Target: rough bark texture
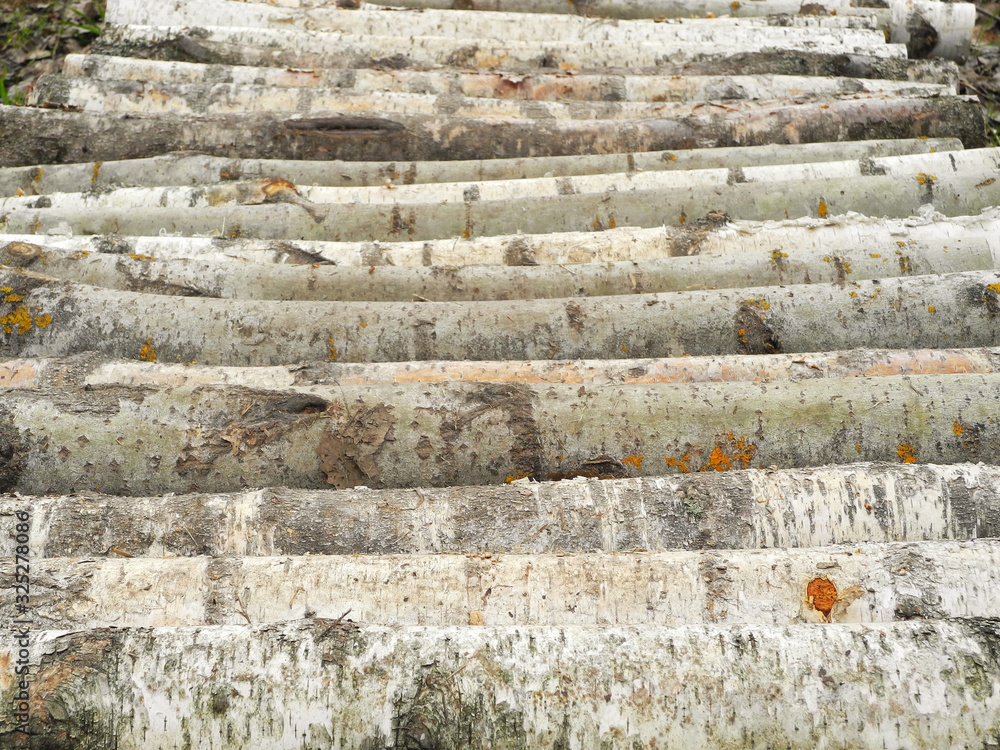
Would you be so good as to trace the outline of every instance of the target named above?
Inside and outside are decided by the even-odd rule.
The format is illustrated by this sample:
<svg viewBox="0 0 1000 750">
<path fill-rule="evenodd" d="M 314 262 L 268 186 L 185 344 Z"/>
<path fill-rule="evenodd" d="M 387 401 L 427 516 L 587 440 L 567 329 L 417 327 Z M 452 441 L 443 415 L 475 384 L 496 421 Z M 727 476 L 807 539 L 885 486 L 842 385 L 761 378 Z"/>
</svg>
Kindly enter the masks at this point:
<svg viewBox="0 0 1000 750">
<path fill-rule="evenodd" d="M 264 158 L 383 160 L 438 160 L 523 157 L 777 143 L 834 141 L 878 138 L 957 137 L 969 148 L 986 145 L 983 112 L 977 105 L 957 98 L 902 98 L 890 101 L 845 100 L 801 105 L 780 104 L 754 113 L 699 114 L 680 120 L 542 122 L 526 120 L 494 121 L 484 118 L 457 118 L 416 115 L 303 117 L 250 114 L 190 117 L 57 112 L 18 107 L 0 107 L 0 165 L 6 166 L 148 157 L 185 148 L 223 157 Z"/>
<path fill-rule="evenodd" d="M 494 302 L 295 302 L 200 299 L 97 289 L 24 272 L 0 271 L 0 282 L 6 288 L 0 321 L 9 334 L 0 351 L 7 357 L 56 356 L 96 350 L 106 356 L 151 361 L 248 366 L 315 360 L 350 362 L 401 361 L 667 357 L 684 355 L 797 353 L 849 349 L 860 345 L 895 349 L 1000 346 L 1000 273 L 989 271 L 852 282 L 843 263 L 843 283 L 606 297 Z M 901 253 L 894 260 L 904 268 L 907 257 Z"/>
<path fill-rule="evenodd" d="M 571 628 L 360 628 L 348 622 L 318 619 L 256 628 L 233 626 L 169 629 L 106 629 L 44 633 L 33 639 L 37 711 L 31 724 L 53 750 L 101 750 L 183 746 L 188 738 L 226 750 L 263 742 L 275 750 L 341 745 L 346 747 L 549 748 L 602 745 L 616 750 L 650 743 L 815 748 L 832 736 L 851 746 L 873 746 L 885 741 L 906 748 L 937 748 L 997 737 L 1000 700 L 997 621 L 976 618 L 872 625 L 718 626 Z M 10 704 L 12 689 L 5 686 L 3 699 Z M 12 726 L 4 716 L 2 728 L 10 736 Z M 952 710 L 951 697 L 967 710 Z"/>
<path fill-rule="evenodd" d="M 500 484 L 523 478 L 617 477 L 736 470 L 752 467 L 799 467 L 867 460 L 913 463 L 931 458 L 938 463 L 994 462 L 1000 450 L 1000 428 L 993 419 L 1000 394 L 1000 375 L 880 377 L 875 389 L 861 378 L 849 378 L 773 384 L 729 383 L 620 386 L 591 389 L 574 385 L 426 384 L 391 386 L 313 386 L 290 391 L 266 391 L 235 387 L 193 387 L 163 388 L 112 386 L 47 389 L 10 389 L 0 394 L 0 404 L 14 430 L 5 490 L 37 494 L 91 491 L 139 495 L 171 492 L 230 491 L 262 486 L 331 487 L 419 487 L 461 484 Z"/>
<path fill-rule="evenodd" d="M 0 524 L 11 529 L 16 511 L 31 510 L 31 558 L 131 555 L 135 557 L 356 555 L 457 554 L 461 555 L 623 553 L 637 550 L 803 548 L 858 542 L 908 542 L 928 539 L 963 540 L 1000 536 L 1000 469 L 982 464 L 891 464 L 858 464 L 797 470 L 748 470 L 609 480 L 579 477 L 571 481 L 535 482 L 524 480 L 497 486 L 379 490 L 371 489 L 310 491 L 276 488 L 233 494 L 120 497 L 89 493 L 58 497 L 3 497 L 0 501 Z M 0 552 L 13 555 L 13 536 L 0 535 Z"/>
</svg>

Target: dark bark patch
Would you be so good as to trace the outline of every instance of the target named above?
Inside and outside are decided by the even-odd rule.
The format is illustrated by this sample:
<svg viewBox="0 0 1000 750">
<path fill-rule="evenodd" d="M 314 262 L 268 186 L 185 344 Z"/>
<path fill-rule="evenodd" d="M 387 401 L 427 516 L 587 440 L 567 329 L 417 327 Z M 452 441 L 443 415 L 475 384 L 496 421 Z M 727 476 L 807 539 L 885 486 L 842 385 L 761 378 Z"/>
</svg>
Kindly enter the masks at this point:
<svg viewBox="0 0 1000 750">
<path fill-rule="evenodd" d="M 24 467 L 23 457 L 27 452 L 27 445 L 20 432 L 16 427 L 13 414 L 5 409 L 0 409 L 0 492 L 11 492 L 15 490 Z"/>
<path fill-rule="evenodd" d="M 908 57 L 912 59 L 919 59 L 929 57 L 941 39 L 937 31 L 920 13 L 912 13 L 907 20 L 906 29 L 910 37 L 906 44 Z"/>
<path fill-rule="evenodd" d="M 391 413 L 393 407 L 381 404 L 367 408 L 363 408 L 349 417 L 346 422 L 334 431 L 327 431 L 321 439 L 317 449 L 320 459 L 320 469 L 325 474 L 327 483 L 338 489 L 345 489 L 365 484 L 372 487 L 371 482 L 379 483 L 378 477 L 380 473 L 374 458 L 384 442 L 393 440 L 392 430 L 396 420 Z"/>
<path fill-rule="evenodd" d="M 737 341 L 743 354 L 777 354 L 782 352 L 782 346 L 775 332 L 753 307 L 747 304 L 742 304 L 735 317 L 734 324 Z"/>
<path fill-rule="evenodd" d="M 504 264 L 512 266 L 529 266 L 538 265 L 526 240 L 519 237 L 512 240 L 505 249 L 504 256 Z"/>
<path fill-rule="evenodd" d="M 586 314 L 579 303 L 570 301 L 566 306 L 566 311 L 570 328 L 577 333 L 582 333 L 585 326 Z"/>
</svg>

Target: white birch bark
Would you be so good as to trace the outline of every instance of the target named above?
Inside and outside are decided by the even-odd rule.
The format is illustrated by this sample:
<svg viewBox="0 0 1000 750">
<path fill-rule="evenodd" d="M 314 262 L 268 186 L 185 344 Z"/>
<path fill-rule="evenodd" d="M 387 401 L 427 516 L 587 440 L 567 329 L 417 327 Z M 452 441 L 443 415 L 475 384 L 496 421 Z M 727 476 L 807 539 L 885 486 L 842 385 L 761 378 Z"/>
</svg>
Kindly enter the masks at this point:
<svg viewBox="0 0 1000 750">
<path fill-rule="evenodd" d="M 747 254 L 702 255 L 600 264 L 521 266 L 492 265 L 455 268 L 373 266 L 366 268 L 327 265 L 243 264 L 207 260 L 161 261 L 139 255 L 66 253 L 36 244 L 19 243 L 13 246 L 23 252 L 28 248 L 35 257 L 29 264 L 17 264 L 48 276 L 92 286 L 138 292 L 233 299 L 340 301 L 448 301 L 525 300 L 657 293 L 707 289 L 730 289 L 764 285 L 844 283 L 849 269 L 852 282 L 912 275 L 928 275 L 1000 268 L 1000 260 L 984 245 L 925 251 L 898 248 L 884 255 L 865 248 L 839 253 L 835 262 L 828 249 Z M 0 259 L 11 263 L 4 248 L 11 246 L 0 244 Z"/>
<path fill-rule="evenodd" d="M 608 101 L 611 96 L 620 101 L 700 101 L 726 99 L 762 99 L 793 96 L 865 93 L 958 93 L 952 84 L 898 80 L 784 75 L 708 75 L 684 76 L 609 74 L 581 74 L 573 75 L 545 73 L 523 76 L 444 69 L 422 71 L 362 69 L 346 70 L 315 70 L 244 66 L 208 66 L 196 63 L 139 59 L 104 55 L 75 54 L 66 56 L 62 72 L 67 76 L 85 77 L 97 81 L 115 81 L 120 86 L 128 79 L 148 84 L 225 84 L 300 89 L 329 88 L 359 94 L 392 91 L 396 92 L 511 99 Z"/>
<path fill-rule="evenodd" d="M 613 749 L 656 744 L 822 747 L 830 736 L 852 746 L 940 747 L 977 743 L 994 730 L 1000 703 L 1000 671 L 996 659 L 996 623 L 992 618 L 866 625 L 616 627 L 600 628 L 359 628 L 346 621 L 314 620 L 277 626 L 43 631 L 29 640 L 30 662 L 37 674 L 32 732 L 86 737 L 88 749 L 178 747 L 228 749 L 263 743 L 275 750 L 333 746 L 372 747 L 410 743 L 466 748 L 604 746 Z M 13 699 L 14 688 L 4 687 L 4 701 Z"/>
<path fill-rule="evenodd" d="M 827 143 L 777 144 L 645 152 L 463 161 L 401 162 L 361 162 L 226 158 L 176 153 L 142 159 L 0 168 L 0 195 L 38 195 L 59 192 L 84 192 L 99 187 L 155 187 L 216 184 L 239 179 L 262 179 L 279 174 L 296 184 L 327 186 L 383 186 L 387 180 L 394 185 L 457 182 L 473 178 L 479 181 L 552 177 L 623 172 L 724 168 L 839 161 L 963 150 L 961 141 L 952 137 Z"/>
<path fill-rule="evenodd" d="M 113 386 L 82 388 L 10 389 L 0 392 L 0 407 L 7 416 L 4 438 L 12 454 L 2 465 L 3 490 L 34 494 L 100 491 L 138 496 L 174 492 L 228 492 L 261 486 L 326 487 L 412 487 L 505 483 L 524 477 L 553 480 L 583 476 L 655 476 L 667 473 L 724 472 L 752 467 L 786 468 L 867 461 L 955 463 L 996 460 L 1000 433 L 993 419 L 1000 392 L 1000 377 L 992 375 L 878 377 L 873 408 L 873 385 L 858 377 L 764 384 L 742 382 L 628 385 L 590 388 L 567 384 L 418 383 L 388 386 L 312 385 L 279 392 L 230 387 L 161 388 Z"/>
<path fill-rule="evenodd" d="M 896 620 L 989 617 L 1000 608 L 1000 594 L 992 584 L 1000 561 L 1000 542 L 993 540 L 951 542 L 930 541 L 776 550 L 679 551 L 654 553 L 551 555 L 415 555 L 189 558 L 53 558 L 33 562 L 32 617 L 36 628 L 51 630 L 114 627 L 186 627 L 212 625 L 274 624 L 311 617 L 335 619 L 349 609 L 354 622 L 372 625 L 445 627 L 466 625 L 579 627 L 594 626 L 668 626 L 710 624 L 779 626 L 794 623 L 889 623 Z M 0 613 L 9 621 L 17 620 L 16 592 L 10 587 L 0 594 Z"/>
<path fill-rule="evenodd" d="M 450 66 L 464 68 L 550 67 L 564 70 L 606 68 L 651 68 L 666 63 L 722 58 L 740 52 L 761 52 L 767 50 L 813 51 L 828 55 L 864 55 L 879 58 L 906 59 L 906 46 L 887 43 L 880 32 L 862 30 L 848 31 L 787 27 L 752 27 L 732 30 L 704 28 L 669 44 L 639 41 L 501 41 L 423 36 L 367 36 L 317 31 L 211 25 L 206 27 L 195 43 L 207 50 L 223 45 L 242 64 L 261 65 L 275 44 L 292 58 L 315 55 L 339 67 L 358 67 L 356 61 L 405 57 L 410 64 Z M 114 34 L 117 42 L 140 44 L 186 35 L 187 27 L 182 23 L 170 25 L 127 25 Z M 842 32 L 843 42 L 836 39 Z"/>
<path fill-rule="evenodd" d="M 437 554 L 465 555 L 623 553 L 635 550 L 801 548 L 840 544 L 965 540 L 1000 536 L 1000 469 L 983 464 L 854 464 L 803 469 L 755 470 L 607 480 L 579 478 L 560 482 L 519 482 L 486 488 L 462 486 L 400 490 L 296 490 L 277 488 L 239 493 L 129 497 L 93 494 L 56 497 L 0 496 L 0 523 L 12 532 L 16 511 L 29 511 L 31 559 L 130 555 L 136 558 L 271 556 Z M 0 535 L 0 550 L 9 557 L 14 555 L 15 534 Z"/>
<path fill-rule="evenodd" d="M 380 8 L 364 8 L 352 12 L 324 7 L 301 10 L 282 10 L 260 3 L 239 3 L 226 0 L 177 0 L 168 4 L 150 4 L 135 0 L 116 0 L 106 20 L 116 25 L 226 27 L 288 29 L 315 32 L 334 32 L 362 36 L 429 37 L 509 42 L 605 41 L 619 43 L 651 42 L 663 43 L 710 38 L 739 29 L 752 33 L 762 28 L 809 28 L 818 35 L 833 40 L 857 39 L 882 44 L 886 41 L 883 34 L 852 34 L 856 30 L 874 30 L 874 15 L 841 17 L 795 16 L 775 22 L 766 17 L 737 18 L 733 17 L 680 19 L 670 23 L 654 23 L 651 19 L 605 22 L 565 15 L 494 12 L 487 15 L 466 11 L 426 9 L 419 12 L 386 11 Z"/>
<path fill-rule="evenodd" d="M 599 230 L 620 226 L 647 227 L 687 223 L 690 217 L 732 215 L 755 221 L 838 215 L 869 210 L 876 204 L 884 217 L 909 217 L 928 204 L 940 213 L 953 216 L 982 210 L 1000 203 L 1000 150 L 988 149 L 955 156 L 932 154 L 899 158 L 900 168 L 865 167 L 856 162 L 722 170 L 698 170 L 689 186 L 654 187 L 684 180 L 682 173 L 657 172 L 421 186 L 350 188 L 282 189 L 284 180 L 270 181 L 243 194 L 231 187 L 201 188 L 129 189 L 83 198 L 84 206 L 77 208 L 59 196 L 6 198 L 0 231 L 13 234 L 161 235 L 179 233 L 227 238 L 296 239 L 319 241 L 389 242 L 402 239 L 418 241 L 491 235 Z M 698 226 L 690 225 L 688 234 L 693 245 L 702 237 Z M 313 202 L 311 195 L 341 198 L 339 203 Z M 943 171 L 924 172 L 938 161 L 943 156 Z M 960 159 L 969 166 L 958 172 L 950 164 Z M 123 196 L 125 207 L 114 207 L 115 195 Z M 171 193 L 180 196 L 171 208 Z"/>
</svg>

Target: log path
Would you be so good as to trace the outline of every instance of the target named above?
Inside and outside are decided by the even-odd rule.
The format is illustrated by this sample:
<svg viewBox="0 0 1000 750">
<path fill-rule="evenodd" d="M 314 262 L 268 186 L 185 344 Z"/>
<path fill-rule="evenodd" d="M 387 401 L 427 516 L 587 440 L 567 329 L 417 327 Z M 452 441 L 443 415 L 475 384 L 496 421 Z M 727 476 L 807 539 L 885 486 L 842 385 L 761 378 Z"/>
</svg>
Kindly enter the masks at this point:
<svg viewBox="0 0 1000 750">
<path fill-rule="evenodd" d="M 0 107 L 0 611 L 9 631 L 0 653 L 0 747 L 54 750 L 545 748 L 999 747 L 1000 729 L 1000 149 L 989 148 L 979 104 L 958 94 L 956 62 L 969 53 L 974 6 L 926 0 L 863 3 L 694 0 L 110 0 L 107 29 L 94 47 L 36 83 L 26 107 Z"/>
</svg>

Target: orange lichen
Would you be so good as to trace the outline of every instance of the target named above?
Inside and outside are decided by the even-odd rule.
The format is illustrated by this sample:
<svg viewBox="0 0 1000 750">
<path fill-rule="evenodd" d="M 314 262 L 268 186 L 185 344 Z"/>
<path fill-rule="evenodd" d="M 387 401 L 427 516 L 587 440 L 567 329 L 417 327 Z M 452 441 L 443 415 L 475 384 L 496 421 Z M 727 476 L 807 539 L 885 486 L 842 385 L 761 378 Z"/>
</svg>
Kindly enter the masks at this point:
<svg viewBox="0 0 1000 750">
<path fill-rule="evenodd" d="M 336 360 L 338 356 L 338 352 L 333 339 L 328 337 L 329 358 L 330 362 Z"/>
<path fill-rule="evenodd" d="M 931 313 L 937 312 L 935 306 L 929 306 L 928 308 L 928 312 Z"/>
<path fill-rule="evenodd" d="M 149 261 L 156 259 L 152 256 L 142 254 L 128 253 L 129 257 L 135 260 L 144 260 Z"/>
<path fill-rule="evenodd" d="M 610 229 L 614 229 L 618 226 L 617 225 L 615 218 L 612 216 L 613 217 L 609 217 L 608 226 Z"/>
<path fill-rule="evenodd" d="M 92 170 L 92 184 L 97 182 L 99 178 L 100 170 L 103 163 L 102 161 L 95 161 Z"/>
<path fill-rule="evenodd" d="M 838 591 L 835 585 L 829 580 L 825 578 L 816 578 L 808 583 L 806 591 L 806 599 L 810 606 L 822 613 L 825 619 L 829 620 L 831 610 L 836 602 L 838 597 Z"/>
<path fill-rule="evenodd" d="M 643 455 L 628 455 L 622 459 L 623 463 L 634 467 L 638 471 L 642 470 Z"/>
<path fill-rule="evenodd" d="M 687 214 L 682 212 L 678 219 L 678 224 L 684 225 L 682 224 L 686 223 L 687 218 L 686 215 Z"/>
<path fill-rule="evenodd" d="M 965 430 L 961 424 L 957 420 L 953 424 L 953 431 L 956 436 L 961 436 Z"/>
<path fill-rule="evenodd" d="M 674 468 L 677 468 L 680 473 L 689 473 L 690 471 L 688 464 L 691 458 L 691 454 L 689 453 L 683 456 L 679 459 L 671 457 L 666 457 L 665 460 L 667 465 Z"/>
<path fill-rule="evenodd" d="M 709 456 L 707 464 L 699 470 L 703 472 L 710 471 L 729 471 L 737 461 L 742 464 L 742 468 L 748 468 L 757 451 L 756 446 L 749 443 L 745 437 L 736 438 L 731 431 L 723 441 L 716 441 L 714 448 Z"/>
<path fill-rule="evenodd" d="M 506 478 L 505 483 L 509 484 L 515 481 L 529 477 L 531 473 L 530 471 L 525 471 L 519 470 L 513 474 L 509 474 Z"/>
<path fill-rule="evenodd" d="M 897 454 L 903 463 L 916 463 L 917 461 L 914 448 L 912 444 L 906 443 L 908 444 L 899 444 L 897 450 Z"/>
<path fill-rule="evenodd" d="M 922 185 L 929 184 L 937 180 L 936 176 L 926 174 L 921 172 L 915 178 L 918 183 Z"/>
<path fill-rule="evenodd" d="M 817 213 L 820 218 L 825 218 L 828 214 L 828 207 L 825 199 L 821 199 L 817 209 Z"/>
<path fill-rule="evenodd" d="M 150 362 L 156 362 L 157 356 L 151 339 L 147 339 L 144 345 L 141 347 L 139 355 L 139 360 Z"/>
</svg>

